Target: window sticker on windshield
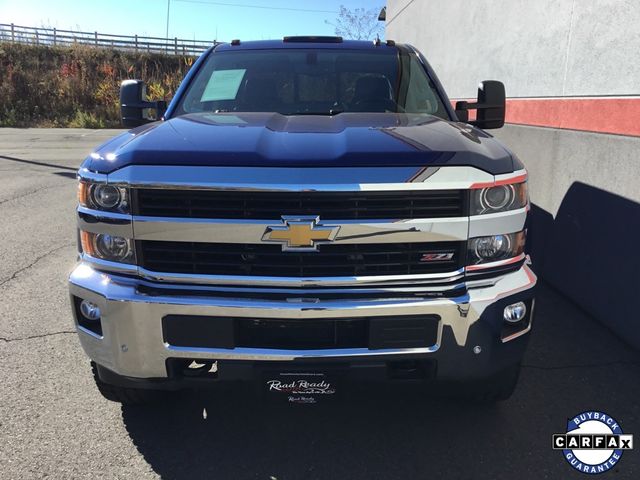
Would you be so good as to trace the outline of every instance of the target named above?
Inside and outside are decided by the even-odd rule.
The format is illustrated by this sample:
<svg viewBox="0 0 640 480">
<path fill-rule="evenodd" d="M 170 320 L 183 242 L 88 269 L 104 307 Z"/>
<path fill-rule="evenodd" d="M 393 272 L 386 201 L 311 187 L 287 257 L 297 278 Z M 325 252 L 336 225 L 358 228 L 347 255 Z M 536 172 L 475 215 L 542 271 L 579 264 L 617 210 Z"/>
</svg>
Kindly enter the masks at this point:
<svg viewBox="0 0 640 480">
<path fill-rule="evenodd" d="M 242 80 L 246 71 L 245 69 L 233 69 L 231 70 L 220 70 L 214 71 L 208 82 L 201 98 L 201 101 L 234 100 L 235 99 Z"/>
</svg>

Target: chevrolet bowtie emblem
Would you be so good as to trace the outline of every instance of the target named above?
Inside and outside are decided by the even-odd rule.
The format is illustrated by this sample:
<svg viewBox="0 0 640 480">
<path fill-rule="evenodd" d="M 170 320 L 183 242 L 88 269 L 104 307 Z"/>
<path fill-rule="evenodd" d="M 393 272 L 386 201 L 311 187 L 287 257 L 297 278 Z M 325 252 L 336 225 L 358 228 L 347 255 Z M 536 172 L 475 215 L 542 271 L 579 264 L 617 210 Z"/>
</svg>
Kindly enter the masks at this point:
<svg viewBox="0 0 640 480">
<path fill-rule="evenodd" d="M 318 244 L 330 242 L 334 240 L 340 228 L 339 226 L 324 226 L 319 223 L 319 217 L 315 216 L 296 217 L 282 216 L 283 224 L 274 226 L 268 226 L 265 231 L 262 237 L 262 241 L 282 243 L 282 251 L 318 251 Z"/>
</svg>

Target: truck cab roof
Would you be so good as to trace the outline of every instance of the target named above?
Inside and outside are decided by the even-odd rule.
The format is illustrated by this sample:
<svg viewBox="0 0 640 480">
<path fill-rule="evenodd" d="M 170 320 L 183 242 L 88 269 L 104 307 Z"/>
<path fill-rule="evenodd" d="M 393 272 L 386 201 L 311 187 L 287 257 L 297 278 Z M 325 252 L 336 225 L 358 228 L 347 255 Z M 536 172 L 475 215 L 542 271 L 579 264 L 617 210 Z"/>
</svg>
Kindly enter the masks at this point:
<svg viewBox="0 0 640 480">
<path fill-rule="evenodd" d="M 224 43 L 220 44 L 215 47 L 215 52 L 222 52 L 232 50 L 255 50 L 272 49 L 307 48 L 365 50 L 395 50 L 395 42 L 391 41 L 380 41 L 379 43 L 374 41 L 350 40 L 344 40 L 340 37 L 296 36 L 298 37 L 287 37 L 277 40 L 268 40 L 250 41 L 234 40 L 229 43 Z"/>
</svg>

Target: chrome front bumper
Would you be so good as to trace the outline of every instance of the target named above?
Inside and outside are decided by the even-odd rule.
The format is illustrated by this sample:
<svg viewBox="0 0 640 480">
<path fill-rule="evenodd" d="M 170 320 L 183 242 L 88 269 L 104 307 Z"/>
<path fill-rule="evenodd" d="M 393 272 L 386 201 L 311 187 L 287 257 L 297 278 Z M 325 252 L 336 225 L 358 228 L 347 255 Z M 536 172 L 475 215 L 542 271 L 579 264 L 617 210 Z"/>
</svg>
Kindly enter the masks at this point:
<svg viewBox="0 0 640 480">
<path fill-rule="evenodd" d="M 70 292 L 72 296 L 91 301 L 100 307 L 103 336 L 98 335 L 76 324 L 82 346 L 89 357 L 97 363 L 119 375 L 138 378 L 167 378 L 166 359 L 173 358 L 259 361 L 292 361 L 300 359 L 317 359 L 340 358 L 361 359 L 418 355 L 437 356 L 447 349 L 462 353 L 477 362 L 491 362 L 492 352 L 501 341 L 491 328 L 485 328 L 480 336 L 470 334 L 485 312 L 492 311 L 490 307 L 508 297 L 526 294 L 536 285 L 536 277 L 526 264 L 516 271 L 502 276 L 483 287 L 471 288 L 463 295 L 453 298 L 369 299 L 322 300 L 313 303 L 207 296 L 149 296 L 138 291 L 139 281 L 128 277 L 104 273 L 83 262 L 76 267 L 69 279 Z M 386 350 L 353 349 L 285 350 L 247 348 L 222 349 L 174 347 L 163 342 L 162 318 L 168 314 L 288 319 L 390 316 L 435 314 L 441 316 L 436 343 L 428 347 Z M 471 353 L 478 345 L 485 354 L 484 360 Z"/>
</svg>

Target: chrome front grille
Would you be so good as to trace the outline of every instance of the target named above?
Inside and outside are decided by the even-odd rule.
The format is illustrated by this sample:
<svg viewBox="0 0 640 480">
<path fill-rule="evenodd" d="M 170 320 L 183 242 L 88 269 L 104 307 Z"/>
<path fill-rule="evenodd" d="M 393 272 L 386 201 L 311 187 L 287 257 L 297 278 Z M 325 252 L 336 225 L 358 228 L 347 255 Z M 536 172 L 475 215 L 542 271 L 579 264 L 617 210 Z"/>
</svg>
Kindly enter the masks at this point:
<svg viewBox="0 0 640 480">
<path fill-rule="evenodd" d="M 275 277 L 352 277 L 394 275 L 409 275 L 453 272 L 463 265 L 465 242 L 449 242 L 357 244 L 322 244 L 317 252 L 293 252 L 283 251 L 280 245 L 262 244 L 182 242 L 148 241 L 136 241 L 139 262 L 143 268 L 151 271 L 171 273 L 202 275 L 264 276 Z M 438 259 L 438 253 L 453 255 L 446 259 Z"/>
<path fill-rule="evenodd" d="M 470 189 L 495 182 L 497 177 L 471 167 L 426 167 L 280 168 L 131 165 L 105 175 L 82 170 L 79 175 L 88 181 L 109 183 L 130 189 L 131 213 L 117 213 L 78 207 L 79 230 L 97 234 L 111 234 L 135 240 L 136 264 L 103 261 L 84 252 L 82 260 L 99 270 L 137 276 L 154 288 L 170 288 L 183 293 L 196 285 L 205 294 L 262 296 L 282 295 L 286 300 L 302 296 L 369 295 L 381 298 L 409 295 L 440 295 L 465 288 L 470 277 L 466 271 L 466 247 L 468 238 L 522 230 L 526 217 L 525 209 L 502 215 L 469 216 L 468 203 Z M 309 231 L 294 230 L 304 217 L 313 217 Z M 333 232 L 326 238 L 317 239 L 316 230 Z M 319 251 L 305 252 L 310 240 Z M 454 251 L 452 257 L 427 254 Z M 282 252 L 282 244 L 291 251 Z M 486 280 L 474 277 L 473 282 Z"/>
<path fill-rule="evenodd" d="M 156 217 L 225 219 L 279 219 L 283 216 L 302 215 L 311 215 L 330 220 L 381 219 L 409 219 L 459 217 L 466 215 L 466 190 L 366 191 L 342 192 L 281 192 L 229 191 L 176 189 L 155 189 L 141 188 L 134 190 L 133 200 L 133 215 Z"/>
</svg>

